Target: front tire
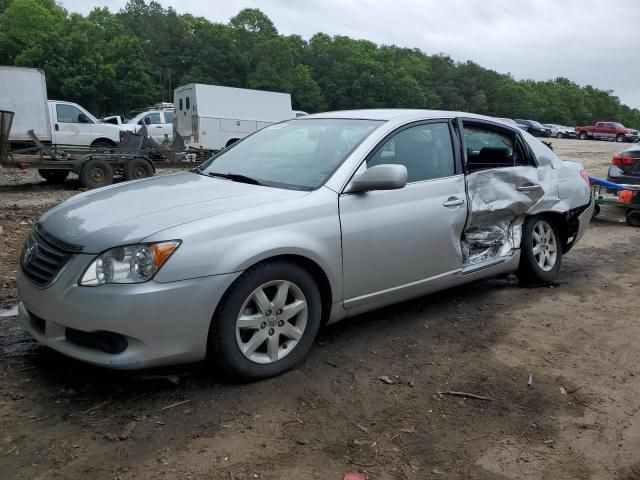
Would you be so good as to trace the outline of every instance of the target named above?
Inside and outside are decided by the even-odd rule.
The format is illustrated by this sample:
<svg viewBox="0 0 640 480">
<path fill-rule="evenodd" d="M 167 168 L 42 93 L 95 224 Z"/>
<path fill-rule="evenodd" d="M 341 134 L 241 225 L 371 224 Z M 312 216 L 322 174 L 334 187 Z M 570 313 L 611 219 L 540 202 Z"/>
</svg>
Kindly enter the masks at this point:
<svg viewBox="0 0 640 480">
<path fill-rule="evenodd" d="M 588 139 L 588 135 L 586 131 L 583 131 L 579 133 L 579 139 L 582 140 L 586 140 Z"/>
<path fill-rule="evenodd" d="M 150 177 L 154 175 L 153 167 L 150 162 L 143 158 L 134 158 L 127 161 L 125 165 L 124 172 L 124 177 L 126 181 L 140 179 Z"/>
<path fill-rule="evenodd" d="M 562 259 L 562 243 L 558 229 L 547 216 L 535 216 L 527 219 L 523 227 L 520 264 L 517 273 L 519 280 L 526 285 L 545 285 L 555 280 L 561 267 Z"/>
<path fill-rule="evenodd" d="M 558 132 L 556 136 L 557 139 L 561 139 L 564 138 L 564 134 L 560 132 Z"/>
<path fill-rule="evenodd" d="M 308 352 L 319 329 L 321 318 L 321 297 L 317 284 L 306 270 L 296 264 L 288 262 L 268 262 L 256 266 L 248 270 L 237 279 L 223 298 L 214 315 L 209 333 L 208 352 L 210 360 L 228 376 L 245 380 L 259 380 L 280 374 L 294 367 Z"/>
<path fill-rule="evenodd" d="M 38 169 L 38 172 L 42 178 L 44 178 L 48 183 L 53 184 L 60 184 L 64 183 L 70 172 L 70 170 L 60 169 Z"/>
<path fill-rule="evenodd" d="M 618 134 L 616 137 L 616 142 L 621 143 L 625 142 L 626 139 L 624 135 L 622 134 Z"/>
<path fill-rule="evenodd" d="M 628 211 L 627 209 L 626 216 L 625 214 L 627 224 L 634 227 L 640 227 L 640 210 L 633 209 L 629 209 Z"/>
</svg>

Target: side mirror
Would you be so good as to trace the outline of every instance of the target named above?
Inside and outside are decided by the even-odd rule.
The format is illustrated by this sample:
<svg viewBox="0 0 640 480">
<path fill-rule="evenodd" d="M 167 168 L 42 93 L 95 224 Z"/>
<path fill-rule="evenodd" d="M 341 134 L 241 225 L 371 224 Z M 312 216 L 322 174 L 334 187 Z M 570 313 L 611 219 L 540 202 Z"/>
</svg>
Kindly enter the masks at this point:
<svg viewBox="0 0 640 480">
<path fill-rule="evenodd" d="M 148 116 L 144 118 L 144 123 L 145 125 L 149 125 L 151 124 L 151 120 Z"/>
<path fill-rule="evenodd" d="M 90 123 L 90 121 L 88 117 L 83 113 L 80 113 L 78 116 L 78 122 L 81 123 Z"/>
<path fill-rule="evenodd" d="M 388 164 L 381 164 L 369 168 L 364 172 L 355 176 L 351 181 L 346 190 L 347 193 L 356 193 L 369 191 L 402 189 L 407 183 L 407 170 L 404 165 Z"/>
</svg>

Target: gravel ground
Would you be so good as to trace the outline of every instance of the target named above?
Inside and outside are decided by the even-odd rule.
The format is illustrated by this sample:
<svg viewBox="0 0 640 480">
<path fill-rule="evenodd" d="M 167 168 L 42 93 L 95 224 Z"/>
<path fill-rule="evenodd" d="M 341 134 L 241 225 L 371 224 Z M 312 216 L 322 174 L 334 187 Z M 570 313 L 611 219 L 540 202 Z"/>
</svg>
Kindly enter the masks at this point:
<svg viewBox="0 0 640 480">
<path fill-rule="evenodd" d="M 273 380 L 241 385 L 223 383 L 204 364 L 133 373 L 114 372 L 81 364 L 34 344 L 7 310 L 0 312 L 0 475 L 4 479 L 50 478 L 139 479 L 341 479 L 346 471 L 360 471 L 370 479 L 640 479 L 640 464 L 635 455 L 640 447 L 640 382 L 636 362 L 640 352 L 637 317 L 640 259 L 637 254 L 640 230 L 626 226 L 616 208 L 608 208 L 596 219 L 580 244 L 565 258 L 559 281 L 550 288 L 522 289 L 512 277 L 482 281 L 373 312 L 325 329 L 301 367 Z M 16 259 L 25 236 L 40 213 L 77 192 L 74 178 L 55 188 L 42 183 L 36 173 L 0 170 L 0 306 L 14 306 Z M 626 147 L 615 143 L 552 140 L 559 156 L 581 161 L 592 175 L 604 176 L 613 153 Z M 445 391 L 465 391 L 490 398 L 483 400 L 446 395 Z"/>
</svg>

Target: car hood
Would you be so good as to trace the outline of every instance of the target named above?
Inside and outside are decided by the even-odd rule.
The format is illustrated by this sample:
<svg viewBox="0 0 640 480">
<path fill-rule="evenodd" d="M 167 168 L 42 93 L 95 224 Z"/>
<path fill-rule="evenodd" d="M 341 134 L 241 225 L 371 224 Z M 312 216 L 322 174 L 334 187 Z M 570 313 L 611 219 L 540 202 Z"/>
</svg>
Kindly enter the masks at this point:
<svg viewBox="0 0 640 480">
<path fill-rule="evenodd" d="M 160 176 L 142 180 L 123 183 L 83 193 L 73 197 L 45 213 L 39 220 L 42 227 L 49 233 L 62 240 L 83 247 L 84 252 L 97 253 L 114 246 L 136 243 L 161 230 L 197 220 L 269 203 L 289 200 L 303 196 L 309 192 L 282 189 L 246 184 L 205 176 L 190 172 L 183 172 L 177 174 Z"/>
</svg>

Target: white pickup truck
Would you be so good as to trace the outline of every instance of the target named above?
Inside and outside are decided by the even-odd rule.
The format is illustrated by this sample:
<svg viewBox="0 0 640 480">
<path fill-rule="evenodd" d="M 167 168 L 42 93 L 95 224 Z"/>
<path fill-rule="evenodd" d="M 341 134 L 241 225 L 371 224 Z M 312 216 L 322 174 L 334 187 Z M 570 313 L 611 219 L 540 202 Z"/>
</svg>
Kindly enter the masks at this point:
<svg viewBox="0 0 640 480">
<path fill-rule="evenodd" d="M 124 132 L 123 129 L 115 125 L 103 123 L 81 106 L 72 102 L 48 100 L 47 95 L 45 75 L 42 70 L 30 68 L 0 66 L 0 110 L 15 111 L 9 142 L 14 143 L 30 143 L 32 139 L 27 132 L 32 129 L 41 142 L 58 146 L 105 147 L 117 146 Z"/>
</svg>

